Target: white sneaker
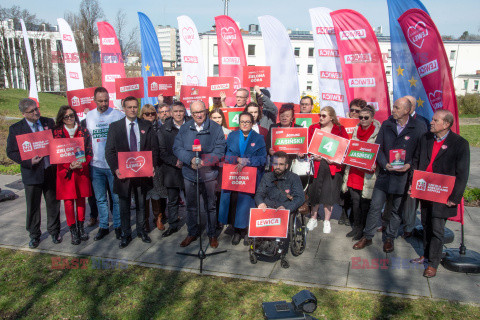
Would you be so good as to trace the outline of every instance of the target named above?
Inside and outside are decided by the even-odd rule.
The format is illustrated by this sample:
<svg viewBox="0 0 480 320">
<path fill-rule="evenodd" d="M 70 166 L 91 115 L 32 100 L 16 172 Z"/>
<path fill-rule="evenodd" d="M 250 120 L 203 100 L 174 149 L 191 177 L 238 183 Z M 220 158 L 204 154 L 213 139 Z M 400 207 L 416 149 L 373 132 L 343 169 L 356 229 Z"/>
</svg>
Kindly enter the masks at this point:
<svg viewBox="0 0 480 320">
<path fill-rule="evenodd" d="M 310 218 L 308 222 L 306 228 L 310 231 L 317 227 L 318 223 L 317 224 L 317 219 L 313 218 Z"/>
<path fill-rule="evenodd" d="M 331 228 L 330 221 L 324 221 L 323 233 L 329 233 L 331 232 Z"/>
</svg>

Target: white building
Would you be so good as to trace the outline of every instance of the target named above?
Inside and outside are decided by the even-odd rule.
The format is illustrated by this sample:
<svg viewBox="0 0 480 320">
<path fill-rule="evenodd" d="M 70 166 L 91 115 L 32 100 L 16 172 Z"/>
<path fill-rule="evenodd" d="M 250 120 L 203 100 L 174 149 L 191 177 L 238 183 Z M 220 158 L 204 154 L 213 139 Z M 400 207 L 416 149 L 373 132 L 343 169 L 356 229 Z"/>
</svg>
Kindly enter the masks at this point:
<svg viewBox="0 0 480 320">
<path fill-rule="evenodd" d="M 158 25 L 160 26 L 155 27 L 160 48 L 162 57 L 163 60 L 170 61 L 175 61 L 177 66 L 181 66 L 180 44 L 179 39 L 179 34 L 178 29 L 172 27 L 168 25 L 166 26 Z"/>
</svg>

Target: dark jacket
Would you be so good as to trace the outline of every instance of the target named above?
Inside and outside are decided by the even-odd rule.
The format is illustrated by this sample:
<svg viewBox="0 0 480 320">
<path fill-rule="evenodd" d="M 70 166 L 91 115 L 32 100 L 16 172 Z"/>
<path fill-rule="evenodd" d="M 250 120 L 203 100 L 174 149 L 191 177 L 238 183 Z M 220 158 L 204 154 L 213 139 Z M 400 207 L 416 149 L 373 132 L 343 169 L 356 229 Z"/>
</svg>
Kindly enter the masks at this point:
<svg viewBox="0 0 480 320">
<path fill-rule="evenodd" d="M 462 137 L 450 131 L 437 155 L 434 160 L 432 167 L 432 172 L 456 177 L 455 184 L 452 193 L 448 199 L 456 204 L 460 203 L 468 181 L 470 164 L 470 156 L 469 143 Z M 424 135 L 421 138 L 413 160 L 413 167 L 418 170 L 425 171 L 430 163 L 435 139 L 433 133 L 429 132 Z M 457 212 L 457 206 L 451 207 L 441 203 L 433 202 L 433 216 L 439 218 L 446 218 L 456 216 Z"/>
<path fill-rule="evenodd" d="M 264 94 L 263 94 L 261 98 L 263 103 L 262 108 L 262 112 L 263 114 L 259 124 L 262 127 L 268 130 L 269 130 L 271 125 L 275 123 L 277 118 L 278 110 L 274 103 L 271 101 L 269 97 Z"/>
<path fill-rule="evenodd" d="M 175 156 L 183 162 L 182 172 L 184 178 L 192 182 L 196 180 L 196 171 L 191 166 L 191 160 L 195 157 L 195 153 L 191 150 L 195 139 L 200 139 L 201 151 L 199 155 L 206 165 L 199 170 L 200 181 L 210 181 L 216 179 L 218 174 L 218 168 L 214 165 L 219 162 L 225 154 L 226 142 L 222 127 L 216 123 L 212 121 L 207 117 L 203 125 L 203 128 L 199 133 L 196 129 L 194 119 L 182 125 L 175 139 L 173 150 Z"/>
<path fill-rule="evenodd" d="M 389 194 L 402 194 L 406 193 L 408 180 L 411 175 L 413 158 L 419 140 L 426 131 L 425 125 L 421 120 L 415 119 L 410 116 L 407 125 L 398 136 L 397 131 L 397 124 L 392 115 L 388 119 L 383 122 L 375 142 L 380 145 L 377 157 L 377 163 L 379 171 L 375 185 L 375 188 L 379 189 Z M 403 173 L 390 171 L 386 170 L 386 166 L 389 162 L 389 156 L 390 150 L 401 149 L 406 150 L 405 160 L 405 164 L 410 164 L 411 169 Z"/>
<path fill-rule="evenodd" d="M 298 175 L 290 171 L 286 171 L 281 177 L 277 178 L 274 172 L 268 172 L 264 174 L 255 194 L 255 201 L 257 206 L 262 203 L 266 204 L 268 208 L 277 208 L 282 206 L 291 211 L 291 212 L 297 210 L 305 201 L 305 197 L 301 181 Z M 287 198 L 286 193 L 290 194 L 294 198 L 290 200 Z"/>
<path fill-rule="evenodd" d="M 44 163 L 45 159 L 44 157 L 37 165 L 32 165 L 31 159 L 22 161 L 21 158 L 17 143 L 16 136 L 28 133 L 33 133 L 25 118 L 10 126 L 7 141 L 7 146 L 6 150 L 8 158 L 19 164 L 21 169 L 22 181 L 25 185 L 43 184 L 45 176 Z M 44 117 L 40 117 L 40 122 L 44 130 L 48 130 L 53 129 L 55 123 L 53 119 Z"/>
<path fill-rule="evenodd" d="M 152 178 L 132 178 L 118 179 L 115 172 L 118 168 L 118 152 L 129 152 L 130 150 L 126 126 L 126 117 L 110 124 L 106 142 L 105 153 L 106 160 L 114 176 L 114 183 L 113 192 L 121 196 L 125 197 L 129 196 L 130 183 L 134 182 L 135 183 L 142 186 L 142 191 L 146 193 L 150 189 L 153 187 Z M 140 151 L 152 151 L 152 156 L 153 164 L 157 164 L 159 160 L 158 155 L 158 142 L 156 135 L 150 122 L 142 119 L 138 119 L 138 124 L 140 132 Z"/>
<path fill-rule="evenodd" d="M 415 119 L 421 120 L 425 125 L 428 133 L 429 132 L 430 132 L 431 125 L 429 120 L 424 117 L 417 112 L 414 113 L 416 114 L 412 117 Z"/>
</svg>

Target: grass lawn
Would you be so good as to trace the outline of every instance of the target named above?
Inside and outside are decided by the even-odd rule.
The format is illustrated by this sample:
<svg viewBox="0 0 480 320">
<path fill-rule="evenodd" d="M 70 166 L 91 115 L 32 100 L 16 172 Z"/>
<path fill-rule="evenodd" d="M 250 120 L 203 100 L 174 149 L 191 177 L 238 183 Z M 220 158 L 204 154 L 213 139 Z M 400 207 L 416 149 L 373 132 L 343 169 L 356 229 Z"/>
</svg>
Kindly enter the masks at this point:
<svg viewBox="0 0 480 320">
<path fill-rule="evenodd" d="M 13 117 L 22 117 L 19 111 L 18 106 L 19 101 L 24 98 L 28 98 L 28 91 L 20 89 L 0 89 L 0 114 Z M 39 92 L 39 102 L 42 116 L 50 117 L 55 118 L 56 115 L 60 106 L 68 104 L 66 97 L 54 94 Z"/>
<path fill-rule="evenodd" d="M 470 146 L 476 147 L 480 147 L 480 125 L 462 125 L 464 126 L 460 126 L 460 132 L 461 136 L 465 138 L 469 142 Z"/>
<path fill-rule="evenodd" d="M 168 271 L 159 269 L 131 266 L 123 269 L 111 270 L 93 269 L 91 264 L 87 269 L 69 269 L 57 270 L 52 268 L 52 255 L 32 253 L 0 248 L 0 318 L 5 319 L 25 318 L 30 319 L 193 319 L 262 319 L 261 303 L 265 301 L 291 300 L 292 296 L 303 289 L 310 289 L 318 299 L 318 309 L 311 315 L 320 319 L 407 319 L 411 318 L 428 319 L 480 319 L 480 307 L 447 301 L 435 301 L 427 299 L 409 299 L 358 292 L 340 292 L 324 289 L 299 287 L 280 283 L 276 284 Z"/>
</svg>

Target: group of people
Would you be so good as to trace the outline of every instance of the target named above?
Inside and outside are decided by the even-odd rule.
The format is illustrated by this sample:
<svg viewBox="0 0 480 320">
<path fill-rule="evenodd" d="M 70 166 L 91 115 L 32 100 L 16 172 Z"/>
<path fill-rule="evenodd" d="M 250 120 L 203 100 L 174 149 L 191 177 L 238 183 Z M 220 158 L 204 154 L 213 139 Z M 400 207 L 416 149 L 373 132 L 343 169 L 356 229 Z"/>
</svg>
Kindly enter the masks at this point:
<svg viewBox="0 0 480 320">
<path fill-rule="evenodd" d="M 424 275 L 428 277 L 434 276 L 441 258 L 445 221 L 456 214 L 469 174 L 469 147 L 467 141 L 450 130 L 455 119 L 448 110 L 436 110 L 431 123 L 415 112 L 415 98 L 408 96 L 395 100 L 391 117 L 382 123 L 374 119 L 375 109 L 360 98 L 350 101 L 348 117 L 360 119 L 351 139 L 380 145 L 375 166 L 368 170 L 338 164 L 316 155 L 288 154 L 273 149 L 271 143 L 272 128 L 296 128 L 294 103 L 286 103 L 278 110 L 271 100 L 269 90 L 254 87 L 255 102 L 247 103 L 250 93 L 246 88 L 236 90 L 236 107 L 245 109 L 239 116 L 239 129 L 232 131 L 228 129 L 222 108 L 226 107 L 224 94 L 213 100 L 214 105 L 209 109 L 201 100 L 191 103 L 188 114 L 182 102 L 169 101 L 160 95 L 158 105 L 140 105 L 136 97 L 122 99 L 123 112 L 109 107 L 109 94 L 105 88 L 99 86 L 94 93 L 96 108 L 88 112 L 81 122 L 74 109 L 68 106 L 61 106 L 55 121 L 41 116 L 36 101 L 29 99 L 20 100 L 19 109 L 24 118 L 10 127 L 7 145 L 7 157 L 20 164 L 27 205 L 27 230 L 30 235 L 30 248 L 38 247 L 40 240 L 40 206 L 43 193 L 47 210 L 47 229 L 54 243 L 60 243 L 60 200 L 64 201 L 66 220 L 71 232 L 71 243 L 77 245 L 89 239 L 85 226 L 86 198 L 90 207 L 88 226 L 100 225 L 94 240 L 98 242 L 109 234 L 109 218 L 111 214 L 116 237 L 121 248 L 127 247 L 132 240 L 131 209 L 135 205 L 137 238 L 150 244 L 150 226 L 164 231 L 161 237 L 167 237 L 180 230 L 179 207 L 185 204 L 188 235 L 179 245 L 186 248 L 202 234 L 197 219 L 197 173 L 200 197 L 203 201 L 202 211 L 207 215 L 206 230 L 211 248 L 217 248 L 219 230 L 225 225 L 230 225 L 232 244 L 247 243 L 250 208 L 288 209 L 293 213 L 306 203 L 311 210 L 307 228 L 312 231 L 317 225 L 319 206 L 324 205 L 323 233 L 333 232 L 330 220 L 335 203 L 343 208 L 340 223 L 352 225 L 352 230 L 345 235 L 357 241 L 352 249 L 359 250 L 371 245 L 377 230 L 385 230 L 384 252 L 392 252 L 403 220 L 403 237 L 410 236 L 415 225 L 416 213 L 419 201 L 409 196 L 413 169 L 456 176 L 455 186 L 447 204 L 420 200 L 424 231 L 424 255 L 411 261 L 415 263 L 428 263 Z M 51 166 L 48 155 L 22 161 L 16 139 L 17 135 L 52 129 L 54 138 L 84 138 L 85 160 Z M 118 152 L 152 151 L 153 177 L 129 178 L 119 172 Z M 232 164 L 239 173 L 246 167 L 256 167 L 256 193 L 221 190 L 222 164 Z M 308 128 L 309 140 L 316 129 L 349 139 L 346 130 L 339 122 L 334 108 L 325 105 L 320 111 L 319 121 Z M 393 167 L 390 162 L 390 150 L 405 150 L 405 164 Z M 300 99 L 300 113 L 312 113 L 313 98 L 306 96 Z M 194 144 L 201 144 L 201 151 L 195 151 Z M 154 217 L 150 225 L 150 210 Z"/>
</svg>

